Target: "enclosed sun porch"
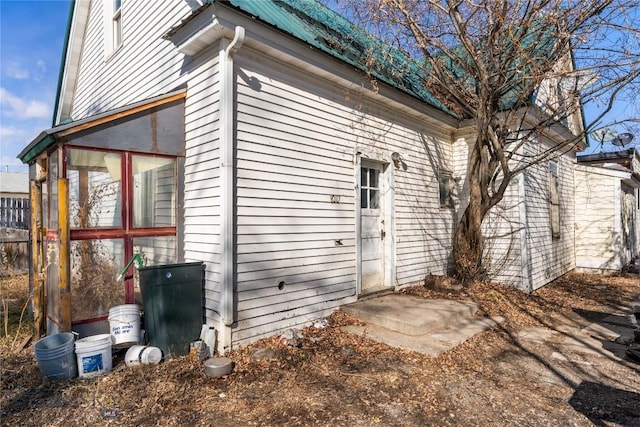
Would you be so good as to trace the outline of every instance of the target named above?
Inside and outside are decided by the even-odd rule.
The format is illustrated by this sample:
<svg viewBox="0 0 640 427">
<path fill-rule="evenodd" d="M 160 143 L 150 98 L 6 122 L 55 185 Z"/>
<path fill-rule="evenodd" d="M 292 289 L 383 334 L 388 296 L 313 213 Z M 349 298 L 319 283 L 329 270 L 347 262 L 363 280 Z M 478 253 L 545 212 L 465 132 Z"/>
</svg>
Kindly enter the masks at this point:
<svg viewBox="0 0 640 427">
<path fill-rule="evenodd" d="M 20 153 L 19 158 L 29 166 L 31 211 L 30 216 L 30 287 L 33 293 L 33 309 L 37 335 L 50 334 L 72 330 L 84 336 L 108 332 L 107 316 L 110 307 L 123 304 L 140 303 L 140 292 L 135 267 L 182 262 L 181 238 L 182 210 L 180 205 L 184 164 L 184 91 L 179 91 L 58 126 L 43 132 Z"/>
</svg>

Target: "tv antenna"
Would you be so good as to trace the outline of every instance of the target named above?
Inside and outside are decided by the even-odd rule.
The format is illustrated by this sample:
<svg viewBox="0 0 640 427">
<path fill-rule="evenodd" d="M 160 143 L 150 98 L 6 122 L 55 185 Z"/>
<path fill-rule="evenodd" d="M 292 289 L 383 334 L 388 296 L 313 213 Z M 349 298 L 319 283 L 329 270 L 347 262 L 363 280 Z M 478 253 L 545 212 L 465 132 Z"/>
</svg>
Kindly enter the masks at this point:
<svg viewBox="0 0 640 427">
<path fill-rule="evenodd" d="M 623 147 L 628 144 L 634 139 L 634 135 L 630 133 L 619 133 L 614 130 L 610 128 L 602 128 L 592 132 L 591 135 L 599 142 L 600 146 L 600 152 L 602 153 L 604 146 L 604 142 L 611 142 L 611 144 L 619 147 Z"/>
<path fill-rule="evenodd" d="M 634 136 L 633 134 L 629 133 L 619 133 L 611 142 L 613 145 L 623 147 L 628 144 L 633 140 Z"/>
</svg>

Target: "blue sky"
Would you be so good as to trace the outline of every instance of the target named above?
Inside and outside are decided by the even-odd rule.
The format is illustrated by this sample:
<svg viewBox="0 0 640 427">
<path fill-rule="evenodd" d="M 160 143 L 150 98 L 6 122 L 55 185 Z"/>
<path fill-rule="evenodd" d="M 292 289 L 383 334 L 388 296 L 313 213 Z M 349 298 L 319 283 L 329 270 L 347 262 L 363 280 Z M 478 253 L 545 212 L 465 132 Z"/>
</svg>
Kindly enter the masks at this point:
<svg viewBox="0 0 640 427">
<path fill-rule="evenodd" d="M 0 166 L 4 171 L 8 165 L 10 171 L 17 171 L 16 167 L 22 163 L 15 157 L 27 144 L 43 130 L 51 127 L 62 49 L 70 4 L 69 0 L 0 0 Z"/>
</svg>

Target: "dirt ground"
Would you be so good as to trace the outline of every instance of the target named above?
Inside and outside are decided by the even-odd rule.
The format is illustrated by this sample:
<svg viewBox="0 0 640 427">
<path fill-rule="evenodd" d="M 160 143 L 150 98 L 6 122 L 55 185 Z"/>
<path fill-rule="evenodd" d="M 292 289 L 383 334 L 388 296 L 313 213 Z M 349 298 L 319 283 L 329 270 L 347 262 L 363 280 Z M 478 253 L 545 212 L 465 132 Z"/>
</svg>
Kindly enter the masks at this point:
<svg viewBox="0 0 640 427">
<path fill-rule="evenodd" d="M 8 337 L 3 323 L 0 344 L 0 424 L 15 426 L 215 426 L 281 425 L 338 426 L 422 426 L 426 425 L 503 426 L 602 426 L 619 425 L 640 426 L 640 364 L 611 355 L 559 352 L 552 341 L 524 346 L 517 338 L 519 331 L 534 326 L 550 328 L 561 337 L 607 315 L 629 307 L 640 298 L 639 275 L 609 276 L 570 274 L 530 295 L 492 284 L 478 284 L 469 289 L 411 287 L 400 292 L 430 298 L 452 298 L 479 302 L 482 316 L 504 316 L 504 323 L 435 358 L 394 348 L 345 333 L 340 327 L 358 321 L 337 310 L 328 320 L 328 327 L 319 329 L 312 327 L 301 330 L 306 342 L 301 348 L 280 348 L 276 336 L 229 354 L 236 366 L 232 374 L 218 379 L 206 377 L 201 363 L 186 357 L 155 365 L 128 368 L 122 361 L 106 376 L 88 380 L 75 379 L 53 382 L 41 378 L 33 352 L 33 342 L 24 343 L 30 326 L 25 318 L 16 332 L 26 296 L 26 276 L 3 278 L 2 298 L 8 302 Z M 256 348 L 278 349 L 276 360 L 254 360 L 249 353 Z"/>
</svg>

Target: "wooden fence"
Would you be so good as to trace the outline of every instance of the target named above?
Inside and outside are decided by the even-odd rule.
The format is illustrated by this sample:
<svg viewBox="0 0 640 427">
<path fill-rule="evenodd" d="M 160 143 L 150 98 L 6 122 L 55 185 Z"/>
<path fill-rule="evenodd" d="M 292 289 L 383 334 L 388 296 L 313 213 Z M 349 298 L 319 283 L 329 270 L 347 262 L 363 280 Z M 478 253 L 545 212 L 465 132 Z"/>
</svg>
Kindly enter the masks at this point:
<svg viewBox="0 0 640 427">
<path fill-rule="evenodd" d="M 0 227 L 0 277 L 28 271 L 30 258 L 29 245 L 29 231 L 22 229 L 12 229 Z"/>
<path fill-rule="evenodd" d="M 15 229 L 29 229 L 30 218 L 29 215 L 29 198 L 8 198 L 2 197 L 0 200 L 0 227 L 3 227 Z"/>
</svg>

